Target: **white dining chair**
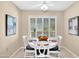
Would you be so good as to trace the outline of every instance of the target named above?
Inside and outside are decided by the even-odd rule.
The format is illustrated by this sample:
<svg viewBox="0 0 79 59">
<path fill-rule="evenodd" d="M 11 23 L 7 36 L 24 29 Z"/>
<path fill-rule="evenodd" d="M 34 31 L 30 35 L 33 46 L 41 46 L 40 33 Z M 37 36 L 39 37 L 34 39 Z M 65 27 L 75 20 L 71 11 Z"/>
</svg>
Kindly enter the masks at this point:
<svg viewBox="0 0 79 59">
<path fill-rule="evenodd" d="M 56 39 L 56 40 L 58 44 L 58 45 L 50 50 L 49 48 L 50 53 L 49 51 L 49 53 L 55 55 L 53 54 L 57 54 L 56 58 L 57 57 L 60 57 L 60 53 L 61 43 L 62 36 L 58 36 Z M 55 57 L 54 55 L 53 57 Z"/>
<path fill-rule="evenodd" d="M 31 47 L 29 45 L 29 41 L 28 43 L 29 40 L 27 36 L 25 35 L 23 36 L 22 36 L 24 44 L 24 57 L 28 57 L 26 58 L 30 57 L 34 57 L 34 49 L 27 49 L 27 47 Z"/>
</svg>

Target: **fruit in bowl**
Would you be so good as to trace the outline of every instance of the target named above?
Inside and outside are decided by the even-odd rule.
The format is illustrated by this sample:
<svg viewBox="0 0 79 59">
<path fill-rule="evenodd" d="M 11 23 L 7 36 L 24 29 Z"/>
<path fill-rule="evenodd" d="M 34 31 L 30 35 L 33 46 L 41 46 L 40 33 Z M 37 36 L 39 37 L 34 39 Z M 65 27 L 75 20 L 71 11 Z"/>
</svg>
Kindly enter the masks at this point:
<svg viewBox="0 0 79 59">
<path fill-rule="evenodd" d="M 39 41 L 47 41 L 48 37 L 46 36 L 40 36 L 38 37 Z"/>
</svg>

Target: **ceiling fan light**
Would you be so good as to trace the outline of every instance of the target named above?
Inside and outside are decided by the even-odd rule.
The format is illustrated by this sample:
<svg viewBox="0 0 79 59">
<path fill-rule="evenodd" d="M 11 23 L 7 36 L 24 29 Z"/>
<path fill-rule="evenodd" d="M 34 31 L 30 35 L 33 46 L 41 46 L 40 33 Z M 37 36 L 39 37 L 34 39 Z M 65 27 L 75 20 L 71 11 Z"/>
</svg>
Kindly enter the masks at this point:
<svg viewBox="0 0 79 59">
<path fill-rule="evenodd" d="M 45 4 L 44 4 L 41 6 L 41 10 L 45 11 L 48 10 L 48 6 Z"/>
</svg>

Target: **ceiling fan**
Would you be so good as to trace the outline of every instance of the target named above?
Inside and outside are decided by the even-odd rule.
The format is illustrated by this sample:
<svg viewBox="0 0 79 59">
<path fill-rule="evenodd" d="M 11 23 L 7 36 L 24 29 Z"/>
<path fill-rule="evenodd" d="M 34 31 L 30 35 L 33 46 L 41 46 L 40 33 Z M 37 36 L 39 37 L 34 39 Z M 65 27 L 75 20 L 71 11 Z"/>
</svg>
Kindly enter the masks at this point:
<svg viewBox="0 0 79 59">
<path fill-rule="evenodd" d="M 35 6 L 31 8 L 38 7 L 42 10 L 41 11 L 45 12 L 50 8 L 48 7 L 53 7 L 54 5 L 46 1 L 43 1 L 38 4 L 34 5 Z"/>
</svg>

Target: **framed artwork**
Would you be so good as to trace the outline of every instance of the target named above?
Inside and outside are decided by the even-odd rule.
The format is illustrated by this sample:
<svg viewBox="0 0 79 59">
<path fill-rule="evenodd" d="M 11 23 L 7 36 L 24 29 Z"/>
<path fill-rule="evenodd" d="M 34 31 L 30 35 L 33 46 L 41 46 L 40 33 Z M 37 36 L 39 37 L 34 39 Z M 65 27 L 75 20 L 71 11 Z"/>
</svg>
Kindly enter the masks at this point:
<svg viewBox="0 0 79 59">
<path fill-rule="evenodd" d="M 6 27 L 6 36 L 10 36 L 16 34 L 16 21 L 15 17 L 11 16 L 7 14 L 5 15 L 6 21 L 5 20 L 6 24 L 5 23 Z"/>
<path fill-rule="evenodd" d="M 70 18 L 69 18 L 68 22 L 69 30 L 69 34 L 71 34 L 79 36 L 79 16 L 74 17 Z"/>
</svg>

